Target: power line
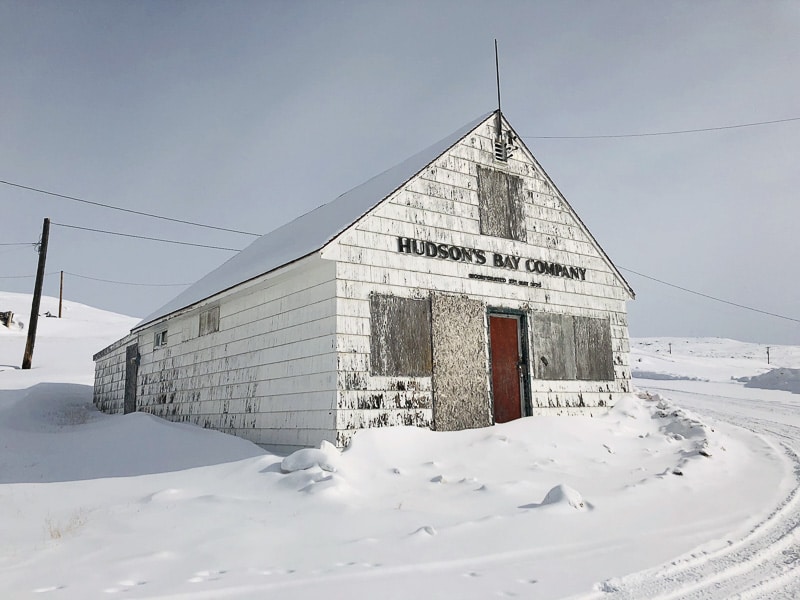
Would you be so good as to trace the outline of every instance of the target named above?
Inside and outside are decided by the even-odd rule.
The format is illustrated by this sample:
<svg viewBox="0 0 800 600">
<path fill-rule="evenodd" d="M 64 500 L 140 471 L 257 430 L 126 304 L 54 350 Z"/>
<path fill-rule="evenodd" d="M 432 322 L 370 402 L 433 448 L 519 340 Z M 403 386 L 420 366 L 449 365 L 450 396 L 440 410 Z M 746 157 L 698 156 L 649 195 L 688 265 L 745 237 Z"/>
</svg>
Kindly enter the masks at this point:
<svg viewBox="0 0 800 600">
<path fill-rule="evenodd" d="M 13 275 L 11 276 L 0 276 L 0 279 L 19 279 L 34 278 L 37 276 L 35 275 Z M 53 275 L 54 274 L 58 274 L 57 270 L 56 272 L 53 272 L 45 273 L 45 276 Z"/>
<path fill-rule="evenodd" d="M 755 122 L 722 126 L 680 130 L 637 133 L 620 134 L 596 135 L 562 136 L 519 136 L 528 139 L 599 139 L 622 138 L 648 137 L 684 134 L 725 130 L 774 124 L 796 121 L 800 121 L 800 117 L 792 117 L 783 119 Z"/>
<path fill-rule="evenodd" d="M 34 245 L 38 242 L 20 242 L 16 243 L 0 243 L 0 246 L 21 246 Z"/>
<path fill-rule="evenodd" d="M 180 241 L 167 239 L 144 236 L 111 231 L 53 222 L 52 221 L 51 225 L 67 228 L 96 232 L 110 235 L 114 235 L 132 238 L 148 240 L 181 245 L 198 247 L 221 250 L 237 252 L 241 251 L 241 249 L 232 248 L 201 244 Z"/>
<path fill-rule="evenodd" d="M 786 316 L 741 304 L 726 300 L 674 284 L 665 281 L 622 266 L 617 265 L 618 268 L 644 278 L 685 292 L 739 308 L 782 319 L 800 323 L 800 319 Z M 156 287 L 175 287 L 191 285 L 191 283 L 153 283 L 129 282 L 99 278 L 64 271 L 65 274 L 79 278 L 101 282 L 133 286 Z M 12 276 L 0 276 L 0 279 L 16 279 L 33 278 L 35 275 L 16 275 Z M 55 271 L 44 274 L 48 276 L 60 273 Z M 51 224 L 67 227 L 74 227 L 67 225 L 53 223 Z M 183 243 L 167 240 L 157 240 L 175 243 Z M 129 234 L 116 234 L 126 236 Z M 134 238 L 143 236 L 130 236 Z M 75 227 L 79 229 L 89 229 L 83 228 Z M 101 231 L 90 229 L 90 231 Z M 146 239 L 156 239 L 154 238 L 142 238 Z"/>
<path fill-rule="evenodd" d="M 638 272 L 621 266 L 617 265 L 618 268 L 642 277 L 682 291 L 736 307 L 794 322 L 800 323 L 800 319 L 790 317 L 748 306 L 722 299 L 670 283 Z"/>
<path fill-rule="evenodd" d="M 117 284 L 123 285 L 153 287 L 168 287 L 187 286 L 192 284 L 190 283 L 150 283 L 130 282 L 106 279 L 87 276 L 66 271 L 63 272 L 66 274 L 75 277 L 94 281 Z"/>
<path fill-rule="evenodd" d="M 57 193 L 44 190 L 12 182 L 0 180 L 0 184 L 11 186 L 43 194 L 70 200 L 91 205 L 138 215 L 199 227 L 256 237 L 260 237 L 261 234 L 215 226 L 148 213 L 87 200 L 80 198 Z"/>
<path fill-rule="evenodd" d="M 64 271 L 64 274 L 83 279 L 101 282 L 133 286 L 158 287 L 175 287 L 192 285 L 190 283 L 154 283 L 132 282 L 105 279 L 88 276 L 67 271 Z M 15 275 L 11 276 L 0 276 L 0 279 L 27 279 L 34 278 L 36 275 Z M 54 275 L 58 275 L 60 271 L 53 271 L 45 274 L 47 276 Z"/>
</svg>

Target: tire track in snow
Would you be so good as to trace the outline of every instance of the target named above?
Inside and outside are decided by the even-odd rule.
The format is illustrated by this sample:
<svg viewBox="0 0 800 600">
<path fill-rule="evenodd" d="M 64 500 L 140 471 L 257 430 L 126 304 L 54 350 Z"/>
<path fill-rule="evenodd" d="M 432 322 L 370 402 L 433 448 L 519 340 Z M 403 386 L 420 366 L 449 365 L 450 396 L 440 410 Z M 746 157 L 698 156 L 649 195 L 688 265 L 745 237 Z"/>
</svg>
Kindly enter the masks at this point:
<svg viewBox="0 0 800 600">
<path fill-rule="evenodd" d="M 744 537 L 716 550 L 690 554 L 665 565 L 598 584 L 596 592 L 575 597 L 585 600 L 622 600 L 647 598 L 655 600 L 734 599 L 761 600 L 800 597 L 800 457 L 796 449 L 800 444 L 800 427 L 779 422 L 781 411 L 775 411 L 775 403 L 752 400 L 747 408 L 751 410 L 760 406 L 770 413 L 768 419 L 711 409 L 704 406 L 688 406 L 695 412 L 728 422 L 754 432 L 784 457 L 790 467 L 793 478 L 792 488 L 773 512 L 753 527 Z M 737 400 L 721 396 L 647 386 L 650 390 L 685 395 L 688 400 L 699 395 L 726 401 Z M 796 416 L 797 407 L 786 406 Z M 681 404 L 673 395 L 672 400 Z"/>
</svg>

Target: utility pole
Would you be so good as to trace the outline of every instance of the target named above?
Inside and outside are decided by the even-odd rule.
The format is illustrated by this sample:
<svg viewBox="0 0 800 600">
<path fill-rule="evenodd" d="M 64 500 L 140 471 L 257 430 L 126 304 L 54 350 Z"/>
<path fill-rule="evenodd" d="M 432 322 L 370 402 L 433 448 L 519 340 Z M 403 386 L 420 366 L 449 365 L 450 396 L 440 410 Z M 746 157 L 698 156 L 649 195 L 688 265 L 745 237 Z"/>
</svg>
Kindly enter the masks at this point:
<svg viewBox="0 0 800 600">
<path fill-rule="evenodd" d="M 669 343 L 669 353 L 671 356 L 672 352 L 672 343 Z"/>
<path fill-rule="evenodd" d="M 767 361 L 769 365 L 770 363 L 770 346 L 767 346 L 766 349 L 767 357 Z"/>
<path fill-rule="evenodd" d="M 42 289 L 45 269 L 47 249 L 48 243 L 50 222 L 49 218 L 44 218 L 41 240 L 38 248 L 39 258 L 30 318 L 26 346 L 22 364 L 22 369 L 30 369 L 34 349 Z"/>
<path fill-rule="evenodd" d="M 63 291 L 64 275 L 63 269 L 60 273 L 60 283 L 59 300 L 59 304 L 58 319 L 62 318 Z"/>
</svg>

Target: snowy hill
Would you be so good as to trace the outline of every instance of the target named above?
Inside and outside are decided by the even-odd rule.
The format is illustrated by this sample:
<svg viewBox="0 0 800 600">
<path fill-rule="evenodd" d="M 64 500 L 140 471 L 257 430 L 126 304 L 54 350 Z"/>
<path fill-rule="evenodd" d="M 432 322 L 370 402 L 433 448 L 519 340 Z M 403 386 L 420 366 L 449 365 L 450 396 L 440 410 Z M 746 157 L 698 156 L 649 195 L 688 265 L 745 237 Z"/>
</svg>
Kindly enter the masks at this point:
<svg viewBox="0 0 800 600">
<path fill-rule="evenodd" d="M 787 486 L 788 471 L 769 442 L 743 430 L 698 417 L 656 395 L 630 396 L 603 418 L 531 418 L 489 428 L 450 433 L 407 428 L 361 431 L 345 453 L 329 447 L 277 457 L 241 439 L 187 425 L 171 424 L 141 413 L 109 417 L 91 407 L 92 354 L 126 333 L 137 320 L 68 302 L 64 320 L 41 318 L 33 370 L 17 370 L 24 346 L 24 331 L 0 331 L 0 445 L 0 589 L 5 597 L 97 598 L 124 591 L 129 598 L 486 598 L 500 595 L 542 599 L 601 592 L 612 578 L 653 566 L 690 551 L 722 549 L 773 510 Z M 702 378 L 755 374 L 763 367 L 757 357 L 734 356 L 728 341 L 713 351 L 709 341 L 690 341 L 664 358 L 661 342 L 637 341 L 634 361 L 644 369 Z M 0 311 L 7 305 L 25 321 L 25 295 L 0 293 Z"/>
<path fill-rule="evenodd" d="M 767 363 L 767 345 L 743 342 L 722 338 L 633 338 L 631 342 L 631 361 L 632 371 L 635 378 L 646 378 L 650 375 L 654 374 L 677 379 L 690 379 L 695 378 L 713 381 L 727 381 L 732 378 L 749 377 L 767 372 L 776 367 L 800 368 L 800 346 L 788 346 L 774 345 L 770 346 L 770 364 Z"/>
<path fill-rule="evenodd" d="M 91 385 L 93 381 L 94 365 L 92 359 L 93 354 L 126 334 L 140 320 L 134 318 L 105 311 L 81 304 L 68 301 L 63 302 L 62 319 L 45 317 L 45 313 L 58 314 L 58 298 L 43 296 L 41 299 L 32 371 L 47 370 L 46 378 L 51 381 L 66 381 Z M 23 324 L 22 328 L 15 326 L 8 328 L 0 326 L 0 371 L 20 368 L 26 342 L 27 328 L 31 307 L 31 294 L 0 292 L 0 312 L 13 311 L 15 321 Z M 38 376 L 26 376 L 21 373 L 17 377 L 26 377 L 33 382 Z"/>
</svg>

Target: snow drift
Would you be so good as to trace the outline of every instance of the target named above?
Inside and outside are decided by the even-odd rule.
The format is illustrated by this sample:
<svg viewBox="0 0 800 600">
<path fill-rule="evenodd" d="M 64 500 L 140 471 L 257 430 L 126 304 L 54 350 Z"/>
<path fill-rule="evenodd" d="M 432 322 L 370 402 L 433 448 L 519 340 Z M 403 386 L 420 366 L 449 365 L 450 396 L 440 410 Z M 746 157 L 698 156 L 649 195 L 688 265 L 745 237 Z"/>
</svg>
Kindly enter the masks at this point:
<svg viewBox="0 0 800 600">
<path fill-rule="evenodd" d="M 25 335 L 7 330 L 0 339 L 0 457 L 0 587 L 10 599 L 45 593 L 58 598 L 93 598 L 121 592 L 132 598 L 198 597 L 211 598 L 429 598 L 432 590 L 446 597 L 483 598 L 500 595 L 547 599 L 592 589 L 595 582 L 660 563 L 702 544 L 725 545 L 726 537 L 747 529 L 755 516 L 768 511 L 785 473 L 772 448 L 758 437 L 711 423 L 655 394 L 628 397 L 604 417 L 529 418 L 489 428 L 445 433 L 406 427 L 360 431 L 344 453 L 329 445 L 278 457 L 240 439 L 188 425 L 168 423 L 145 414 L 109 416 L 98 413 L 91 404 L 92 353 L 124 334 L 136 320 L 69 303 L 65 319 L 42 319 L 32 371 L 15 369 Z M 0 301 L 25 304 L 22 295 L 0 295 Z M 736 498 L 736 503 L 721 508 L 719 498 Z"/>
</svg>

